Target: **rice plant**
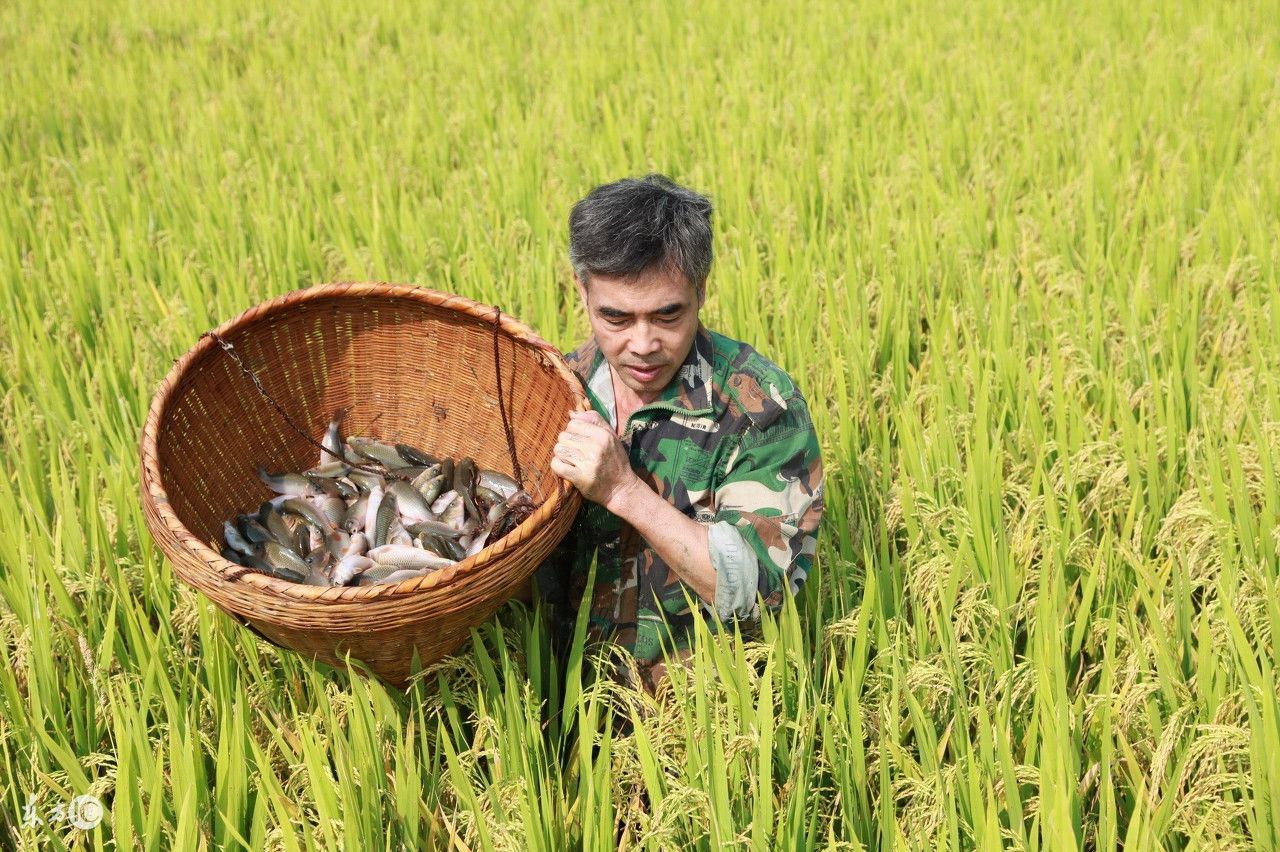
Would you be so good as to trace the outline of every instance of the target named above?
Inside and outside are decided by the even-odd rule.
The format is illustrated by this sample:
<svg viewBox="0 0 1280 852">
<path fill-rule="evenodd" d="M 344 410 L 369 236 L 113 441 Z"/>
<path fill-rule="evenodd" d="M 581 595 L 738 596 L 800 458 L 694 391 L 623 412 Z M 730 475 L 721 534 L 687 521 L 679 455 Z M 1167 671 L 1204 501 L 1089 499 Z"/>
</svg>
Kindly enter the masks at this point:
<svg viewBox="0 0 1280 852">
<path fill-rule="evenodd" d="M 1280 845 L 1280 708 L 1275 637 L 1280 620 L 1280 225 L 1280 18 L 1268 4 L 917 2 L 499 4 L 148 2 L 15 2 L 0 8 L 0 846 L 27 848 L 469 849 L 744 848 L 1272 849 Z M 138 435 L 155 385 L 199 334 L 264 298 L 339 278 L 413 282 L 499 305 L 566 350 L 587 334 L 565 257 L 567 209 L 596 183 L 655 170 L 709 193 L 716 203 L 717 255 L 704 322 L 755 346 L 793 374 L 811 403 L 827 466 L 827 507 L 816 572 L 804 593 L 748 642 L 708 634 L 654 696 L 600 679 L 596 649 L 553 658 L 545 612 L 513 603 L 404 693 L 266 645 L 177 580 L 146 532 L 138 502 Z M 85 794 L 103 801 L 102 825 L 76 829 L 56 809 Z"/>
</svg>

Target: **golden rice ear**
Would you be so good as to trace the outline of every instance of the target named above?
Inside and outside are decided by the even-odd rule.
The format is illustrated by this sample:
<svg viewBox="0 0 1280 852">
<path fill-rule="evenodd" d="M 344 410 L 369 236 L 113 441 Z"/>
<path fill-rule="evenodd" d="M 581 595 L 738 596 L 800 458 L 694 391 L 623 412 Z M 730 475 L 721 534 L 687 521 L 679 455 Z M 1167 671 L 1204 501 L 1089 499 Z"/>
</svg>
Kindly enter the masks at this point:
<svg viewBox="0 0 1280 852">
<path fill-rule="evenodd" d="M 494 353 L 496 337 L 504 398 L 525 483 L 541 505 L 507 536 L 457 565 L 397 585 L 333 588 L 295 584 L 256 574 L 236 576 L 237 568 L 203 542 L 217 540 L 223 520 L 258 504 L 266 493 L 254 466 L 296 471 L 311 466 L 315 447 L 295 432 L 212 337 L 204 336 L 174 365 L 153 399 L 141 440 L 141 497 L 148 528 L 182 580 L 274 643 L 336 666 L 347 651 L 390 685 L 404 686 L 415 650 L 426 665 L 449 654 L 523 585 L 567 532 L 582 499 L 575 488 L 549 471 L 552 448 L 567 411 L 589 409 L 581 386 L 556 349 L 513 318 L 472 300 L 420 287 L 382 283 L 336 283 L 294 292 L 254 307 L 216 329 L 293 421 L 312 436 L 322 435 L 336 409 L 347 408 L 346 432 L 424 447 L 454 457 L 471 456 L 483 468 L 514 474 L 500 411 Z"/>
</svg>

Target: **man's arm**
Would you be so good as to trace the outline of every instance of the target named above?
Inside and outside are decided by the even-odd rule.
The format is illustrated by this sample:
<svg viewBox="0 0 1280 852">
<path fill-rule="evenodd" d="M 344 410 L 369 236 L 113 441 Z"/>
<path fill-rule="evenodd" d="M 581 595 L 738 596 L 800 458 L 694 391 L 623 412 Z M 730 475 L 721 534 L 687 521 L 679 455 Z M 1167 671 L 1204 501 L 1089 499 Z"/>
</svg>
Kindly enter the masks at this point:
<svg viewBox="0 0 1280 852">
<path fill-rule="evenodd" d="M 656 552 L 661 559 L 709 606 L 714 606 L 716 598 L 717 574 L 710 555 L 707 527 L 683 514 L 637 477 L 604 507 L 631 525 Z"/>
<path fill-rule="evenodd" d="M 741 545 L 736 556 L 724 551 L 718 554 L 721 570 L 748 583 L 754 577 L 755 589 L 726 590 L 721 598 L 733 598 L 735 615 L 754 618 L 757 593 L 769 609 L 776 611 L 782 604 L 785 589 L 795 593 L 804 582 L 816 551 L 816 533 L 824 511 L 824 480 L 819 448 L 805 400 L 798 394 L 791 395 L 780 415 L 763 430 L 750 426 L 731 449 L 722 480 L 716 489 L 716 513 L 713 525 L 713 539 L 736 532 Z"/>
<path fill-rule="evenodd" d="M 716 573 L 709 553 L 706 527 L 687 517 L 651 489 L 632 469 L 626 452 L 613 430 L 598 413 L 574 411 L 557 444 L 550 466 L 553 472 L 569 481 L 588 499 L 601 505 L 630 524 L 693 591 L 710 605 L 714 605 L 716 590 Z"/>
</svg>

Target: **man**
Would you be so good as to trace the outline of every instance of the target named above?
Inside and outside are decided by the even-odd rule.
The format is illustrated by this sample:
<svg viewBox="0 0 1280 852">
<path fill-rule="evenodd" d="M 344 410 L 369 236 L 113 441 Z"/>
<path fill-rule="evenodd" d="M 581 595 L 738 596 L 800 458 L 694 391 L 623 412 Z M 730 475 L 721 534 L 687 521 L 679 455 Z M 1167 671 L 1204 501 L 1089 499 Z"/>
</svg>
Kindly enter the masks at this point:
<svg viewBox="0 0 1280 852">
<path fill-rule="evenodd" d="M 805 399 L 785 372 L 747 345 L 707 330 L 698 319 L 712 262 L 712 206 L 708 199 L 658 174 L 599 186 L 574 206 L 570 216 L 570 257 L 579 295 L 588 313 L 593 336 L 566 357 L 582 382 L 594 411 L 573 413 L 555 446 L 551 469 L 579 489 L 586 500 L 567 539 L 537 572 L 538 587 L 563 619 L 573 620 L 595 556 L 596 572 L 590 595 L 590 639 L 615 641 L 631 652 L 651 690 L 664 671 L 663 649 L 687 650 L 699 610 L 716 613 L 726 623 L 757 620 L 759 598 L 772 611 L 782 606 L 784 591 L 798 592 L 812 563 L 823 506 L 823 477 L 818 446 Z"/>
</svg>

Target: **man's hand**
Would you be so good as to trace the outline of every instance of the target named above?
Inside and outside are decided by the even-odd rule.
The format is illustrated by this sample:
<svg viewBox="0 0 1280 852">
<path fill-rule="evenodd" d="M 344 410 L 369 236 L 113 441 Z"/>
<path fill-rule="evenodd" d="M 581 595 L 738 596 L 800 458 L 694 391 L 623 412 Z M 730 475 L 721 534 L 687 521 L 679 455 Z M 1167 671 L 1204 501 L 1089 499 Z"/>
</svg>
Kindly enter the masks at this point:
<svg viewBox="0 0 1280 852">
<path fill-rule="evenodd" d="M 594 411 L 572 411 L 567 426 L 559 435 L 550 465 L 553 472 L 572 483 L 587 499 L 609 508 L 617 505 L 630 488 L 643 487 L 643 483 L 631 468 L 628 455 L 613 429 Z"/>
</svg>

